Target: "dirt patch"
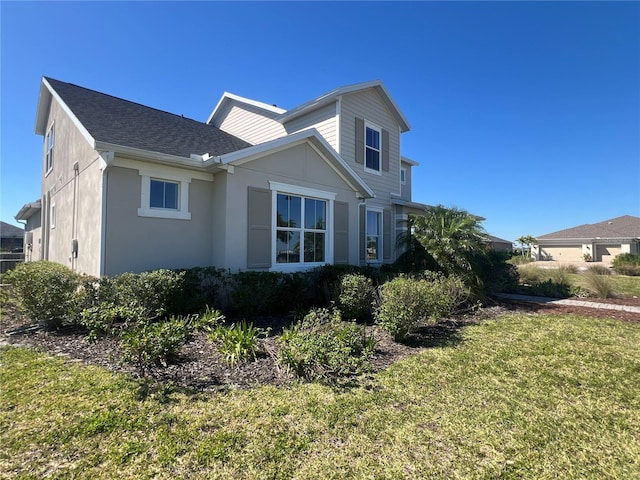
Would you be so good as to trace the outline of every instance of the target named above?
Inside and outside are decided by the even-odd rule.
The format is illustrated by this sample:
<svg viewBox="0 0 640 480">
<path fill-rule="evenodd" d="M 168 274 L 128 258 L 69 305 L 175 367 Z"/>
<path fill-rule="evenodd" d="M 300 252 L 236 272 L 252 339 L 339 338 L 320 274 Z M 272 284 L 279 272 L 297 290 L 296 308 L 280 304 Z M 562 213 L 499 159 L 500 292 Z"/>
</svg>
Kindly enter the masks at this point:
<svg viewBox="0 0 640 480">
<path fill-rule="evenodd" d="M 277 350 L 275 334 L 291 322 L 291 318 L 284 316 L 259 318 L 255 325 L 262 327 L 272 326 L 272 335 L 262 340 L 264 352 L 256 361 L 230 368 L 222 360 L 215 347 L 204 333 L 197 333 L 183 348 L 180 362 L 165 368 L 157 368 L 151 374 L 157 380 L 200 391 L 207 391 L 234 388 L 249 388 L 262 385 L 281 385 L 292 381 L 291 377 L 279 367 L 275 360 L 275 354 Z M 533 313 L 555 314 L 570 313 L 593 317 L 612 318 L 628 321 L 640 322 L 639 314 L 630 312 L 507 300 L 502 300 L 491 307 L 482 309 L 471 315 L 453 317 L 433 326 L 426 326 L 411 336 L 405 344 L 397 343 L 387 334 L 376 326 L 367 326 L 369 333 L 373 333 L 378 341 L 375 354 L 371 361 L 373 372 L 382 370 L 402 359 L 431 347 L 454 344 L 460 340 L 460 330 L 463 326 L 514 311 Z M 134 368 L 121 362 L 121 353 L 118 338 L 103 337 L 93 344 L 86 342 L 86 332 L 76 327 L 50 332 L 39 330 L 28 330 L 12 335 L 5 334 L 32 324 L 10 304 L 2 312 L 0 326 L 0 345 L 9 344 L 32 347 L 53 354 L 63 356 L 69 360 L 103 367 L 116 372 L 128 373 L 135 377 L 137 373 Z M 620 299 L 610 299 L 607 303 L 631 303 Z"/>
</svg>

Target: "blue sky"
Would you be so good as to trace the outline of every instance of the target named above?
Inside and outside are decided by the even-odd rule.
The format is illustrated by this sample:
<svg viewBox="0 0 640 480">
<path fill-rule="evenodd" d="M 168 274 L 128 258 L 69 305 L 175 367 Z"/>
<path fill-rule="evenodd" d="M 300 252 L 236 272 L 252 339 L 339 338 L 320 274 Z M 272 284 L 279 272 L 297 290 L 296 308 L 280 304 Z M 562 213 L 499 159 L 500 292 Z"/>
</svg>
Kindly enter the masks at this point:
<svg viewBox="0 0 640 480">
<path fill-rule="evenodd" d="M 0 220 L 15 224 L 14 216 L 23 204 L 39 198 L 43 139 L 33 133 L 40 78 L 45 75 L 205 122 L 224 90 L 288 109 L 337 87 L 380 78 L 413 127 L 402 139 L 403 154 L 421 163 L 414 171 L 413 196 L 417 202 L 459 207 L 486 218 L 484 225 L 489 233 L 510 240 L 526 234 L 537 235 L 627 214 L 640 216 L 640 2 L 409 2 L 304 3 L 128 2 L 1 2 L 1 173 Z"/>
</svg>

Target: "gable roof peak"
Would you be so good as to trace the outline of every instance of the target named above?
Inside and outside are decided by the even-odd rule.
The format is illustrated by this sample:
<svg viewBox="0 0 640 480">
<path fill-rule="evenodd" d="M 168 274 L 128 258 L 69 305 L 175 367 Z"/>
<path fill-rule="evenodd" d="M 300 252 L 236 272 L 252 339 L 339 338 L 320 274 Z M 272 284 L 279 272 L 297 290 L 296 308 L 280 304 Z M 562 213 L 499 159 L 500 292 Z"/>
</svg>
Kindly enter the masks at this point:
<svg viewBox="0 0 640 480">
<path fill-rule="evenodd" d="M 389 93 L 381 80 L 377 79 L 375 80 L 367 81 L 336 88 L 324 94 L 314 98 L 296 107 L 285 112 L 277 117 L 277 120 L 284 123 L 316 109 L 337 101 L 338 97 L 352 93 L 368 89 L 376 89 L 381 96 L 383 101 L 387 106 L 396 118 L 401 127 L 402 132 L 410 131 L 410 126 L 408 122 Z"/>
</svg>

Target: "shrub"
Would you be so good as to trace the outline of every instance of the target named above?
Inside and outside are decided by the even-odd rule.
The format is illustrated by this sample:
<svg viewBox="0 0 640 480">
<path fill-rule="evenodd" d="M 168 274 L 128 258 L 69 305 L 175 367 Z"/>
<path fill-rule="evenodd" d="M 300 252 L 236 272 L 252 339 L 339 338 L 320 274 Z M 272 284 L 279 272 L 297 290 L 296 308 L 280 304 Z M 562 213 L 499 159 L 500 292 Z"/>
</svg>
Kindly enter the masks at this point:
<svg viewBox="0 0 640 480">
<path fill-rule="evenodd" d="M 636 276 L 640 276 L 640 254 L 624 253 L 615 257 L 612 264 L 614 268 L 617 273 L 623 275 Z"/>
<path fill-rule="evenodd" d="M 127 273 L 112 277 L 103 277 L 99 279 L 87 279 L 82 285 L 80 322 L 89 330 L 89 339 L 94 341 L 99 333 L 115 333 L 116 326 L 122 330 L 141 324 L 152 323 L 159 318 L 175 313 L 176 307 L 183 290 L 184 272 L 175 272 L 168 270 L 157 270 L 139 274 Z"/>
<path fill-rule="evenodd" d="M 608 268 L 602 265 L 592 265 L 588 267 L 587 271 L 594 274 L 599 275 L 611 275 L 611 270 Z"/>
<path fill-rule="evenodd" d="M 186 342 L 190 333 L 190 326 L 188 321 L 181 317 L 171 317 L 169 320 L 155 323 L 139 325 L 124 332 L 121 342 L 123 353 L 123 361 L 136 366 L 142 377 L 154 366 L 161 365 L 165 367 L 179 356 L 180 349 Z"/>
<path fill-rule="evenodd" d="M 279 340 L 278 362 L 288 370 L 293 372 L 297 377 L 309 380 L 333 381 L 342 376 L 360 373 L 369 368 L 368 360 L 372 355 L 375 349 L 375 340 L 373 336 L 367 336 L 365 328 L 352 322 L 342 321 L 339 310 L 313 309 L 299 322 L 284 331 Z"/>
<path fill-rule="evenodd" d="M 218 350 L 227 365 L 233 368 L 236 364 L 245 362 L 256 359 L 259 348 L 259 336 L 264 332 L 260 329 L 254 327 L 252 323 L 247 324 L 245 321 L 227 326 L 220 325 L 208 335 L 212 341 L 218 344 Z"/>
<path fill-rule="evenodd" d="M 572 295 L 572 291 L 571 286 L 567 283 L 560 283 L 554 282 L 551 278 L 545 281 L 541 281 L 527 287 L 525 292 L 532 295 L 556 298 L 566 298 Z"/>
<path fill-rule="evenodd" d="M 45 329 L 55 329 L 61 327 L 64 321 L 73 320 L 75 310 L 76 292 L 80 284 L 80 276 L 63 265 L 47 261 L 21 263 L 4 275 L 3 281 L 11 284 L 12 294 L 15 298 L 18 305 L 31 320 L 38 321 Z"/>
<path fill-rule="evenodd" d="M 348 274 L 343 276 L 339 283 L 339 291 L 336 302 L 337 307 L 339 308 L 344 318 L 356 320 L 363 320 L 369 317 L 372 311 L 372 307 L 375 297 L 375 291 L 371 279 L 359 274 Z"/>
<path fill-rule="evenodd" d="M 469 300 L 470 293 L 461 279 L 455 276 L 445 277 L 431 274 L 424 278 L 419 279 L 415 278 L 399 277 L 386 283 L 379 288 L 379 304 L 374 313 L 376 322 L 397 341 L 403 340 L 422 323 L 428 321 L 434 321 L 451 314 L 460 306 Z"/>
<path fill-rule="evenodd" d="M 606 276 L 600 275 L 592 271 L 589 271 L 584 274 L 585 285 L 587 290 L 599 298 L 609 298 L 613 296 L 613 287 L 610 281 Z"/>
<path fill-rule="evenodd" d="M 533 284 L 537 283 L 541 280 L 544 275 L 544 273 L 542 269 L 533 265 L 523 265 L 518 268 L 518 270 L 521 283 L 526 284 Z"/>
<path fill-rule="evenodd" d="M 280 292 L 279 285 L 281 284 L 282 274 L 275 272 L 240 272 L 233 275 L 233 285 L 231 295 L 232 304 L 231 309 L 234 314 L 242 318 L 254 318 L 261 315 L 277 312 L 278 298 Z"/>
</svg>

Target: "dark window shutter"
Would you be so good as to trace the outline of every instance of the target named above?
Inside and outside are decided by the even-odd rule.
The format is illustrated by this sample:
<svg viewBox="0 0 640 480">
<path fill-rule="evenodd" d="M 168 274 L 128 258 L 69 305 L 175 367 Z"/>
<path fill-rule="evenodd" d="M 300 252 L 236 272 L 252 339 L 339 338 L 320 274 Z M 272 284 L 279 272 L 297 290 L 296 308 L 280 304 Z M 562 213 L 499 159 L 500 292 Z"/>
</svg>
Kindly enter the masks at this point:
<svg viewBox="0 0 640 480">
<path fill-rule="evenodd" d="M 356 163 L 360 164 L 364 164 L 364 120 L 360 118 L 356 117 L 355 120 L 355 159 Z"/>
<path fill-rule="evenodd" d="M 334 264 L 349 264 L 348 222 L 348 203 L 342 202 L 334 202 Z"/>
<path fill-rule="evenodd" d="M 383 259 L 387 260 L 391 259 L 392 246 L 391 243 L 392 236 L 391 227 L 391 212 L 388 208 L 383 211 Z"/>
<path fill-rule="evenodd" d="M 248 187 L 248 217 L 247 256 L 247 268 L 271 268 L 271 244 L 272 240 L 271 217 L 271 190 L 263 189 Z"/>
<path fill-rule="evenodd" d="M 386 130 L 382 130 L 382 171 L 389 171 L 389 132 Z"/>
<path fill-rule="evenodd" d="M 359 256 L 360 264 L 363 265 L 366 263 L 366 208 L 363 204 L 359 208 Z"/>
</svg>

